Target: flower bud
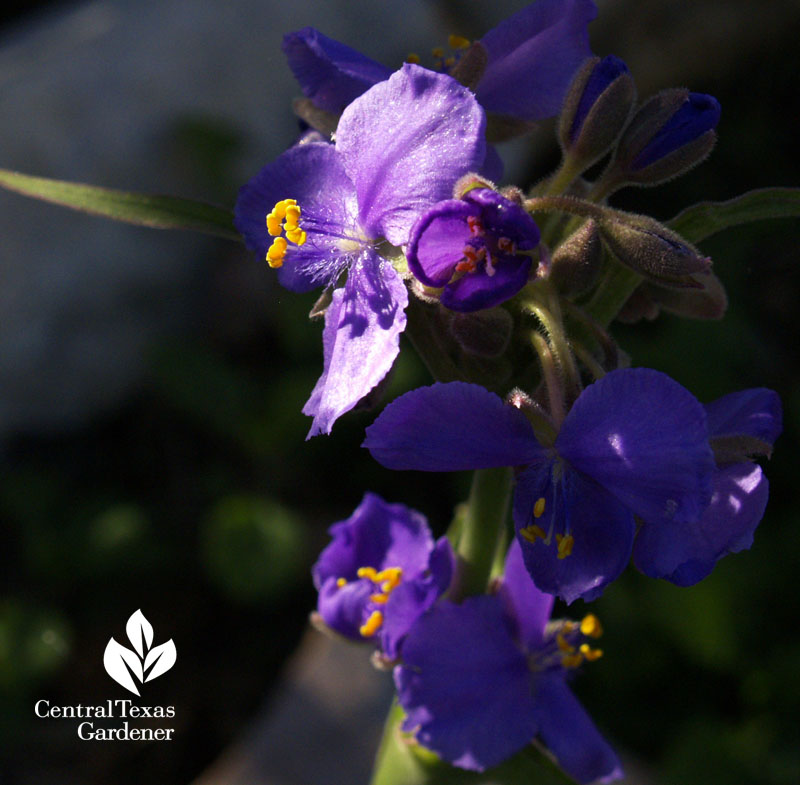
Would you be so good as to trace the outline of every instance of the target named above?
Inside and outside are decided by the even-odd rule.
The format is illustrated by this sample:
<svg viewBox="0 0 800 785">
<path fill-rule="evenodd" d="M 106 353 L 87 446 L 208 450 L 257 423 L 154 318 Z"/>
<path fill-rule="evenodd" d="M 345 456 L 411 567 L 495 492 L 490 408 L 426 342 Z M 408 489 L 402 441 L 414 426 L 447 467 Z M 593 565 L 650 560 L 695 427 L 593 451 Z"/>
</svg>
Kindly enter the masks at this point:
<svg viewBox="0 0 800 785">
<path fill-rule="evenodd" d="M 597 224 L 594 220 L 587 220 L 553 252 L 549 277 L 562 295 L 571 296 L 579 294 L 589 289 L 597 279 L 602 259 L 602 245 Z"/>
<path fill-rule="evenodd" d="M 625 126 L 630 115 L 635 99 L 636 91 L 634 82 L 625 63 L 618 57 L 611 55 L 601 58 L 595 57 L 587 60 L 574 78 L 569 89 L 559 121 L 558 138 L 563 150 L 584 170 L 603 156 L 615 142 Z"/>
<path fill-rule="evenodd" d="M 716 142 L 715 128 L 720 118 L 720 105 L 714 97 L 699 93 L 692 93 L 685 89 L 676 88 L 663 91 L 649 99 L 636 113 L 620 141 L 612 169 L 615 179 L 636 184 L 653 185 L 666 181 L 687 171 L 707 157 Z"/>
<path fill-rule="evenodd" d="M 666 286 L 701 288 L 702 284 L 691 278 L 693 273 L 705 272 L 710 269 L 711 261 L 679 235 L 648 216 L 636 215 L 606 208 L 602 213 L 599 226 L 603 240 L 619 261 L 645 278 Z"/>
<path fill-rule="evenodd" d="M 449 325 L 450 332 L 463 350 L 469 354 L 487 358 L 495 358 L 501 356 L 505 351 L 509 344 L 513 330 L 513 320 L 510 314 L 505 309 L 497 307 L 469 313 L 453 313 Z"/>
<path fill-rule="evenodd" d="M 474 91 L 485 71 L 488 63 L 488 52 L 480 41 L 476 41 L 469 46 L 450 71 L 450 76 L 464 86 Z"/>
</svg>

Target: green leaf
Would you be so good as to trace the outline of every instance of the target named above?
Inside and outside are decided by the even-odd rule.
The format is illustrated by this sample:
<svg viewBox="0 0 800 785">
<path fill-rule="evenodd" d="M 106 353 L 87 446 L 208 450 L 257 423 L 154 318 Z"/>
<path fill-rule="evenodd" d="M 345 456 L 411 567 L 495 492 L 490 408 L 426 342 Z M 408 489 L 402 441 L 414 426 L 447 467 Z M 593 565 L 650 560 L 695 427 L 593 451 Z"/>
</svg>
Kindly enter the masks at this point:
<svg viewBox="0 0 800 785">
<path fill-rule="evenodd" d="M 727 228 L 754 221 L 777 218 L 800 217 L 800 189 L 778 187 L 753 190 L 731 200 L 723 202 L 701 202 L 686 208 L 666 223 L 672 229 L 691 242 L 696 243 Z"/>
<path fill-rule="evenodd" d="M 232 212 L 227 209 L 201 202 L 176 197 L 128 192 L 32 176 L 0 169 L 0 186 L 23 195 L 50 202 L 73 209 L 128 223 L 160 229 L 182 229 L 200 232 L 239 241 L 241 237 L 234 227 Z"/>
</svg>

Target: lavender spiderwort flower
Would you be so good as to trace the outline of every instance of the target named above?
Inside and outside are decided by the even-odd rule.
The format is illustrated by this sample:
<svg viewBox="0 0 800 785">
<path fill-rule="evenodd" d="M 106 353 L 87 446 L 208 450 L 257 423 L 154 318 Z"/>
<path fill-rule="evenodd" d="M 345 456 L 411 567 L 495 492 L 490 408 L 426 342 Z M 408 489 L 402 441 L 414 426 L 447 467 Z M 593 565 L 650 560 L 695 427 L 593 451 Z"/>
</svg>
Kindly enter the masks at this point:
<svg viewBox="0 0 800 785">
<path fill-rule="evenodd" d="M 611 372 L 584 390 L 568 413 L 552 446 L 541 446 L 524 414 L 480 386 L 462 383 L 438 384 L 410 392 L 390 404 L 367 431 L 364 444 L 378 461 L 389 468 L 446 471 L 508 466 L 520 467 L 514 494 L 513 512 L 517 534 L 527 566 L 538 588 L 572 602 L 575 598 L 593 599 L 624 570 L 631 554 L 636 529 L 634 516 L 676 538 L 685 536 L 686 527 L 701 518 L 711 499 L 715 468 L 705 411 L 691 393 L 663 373 L 647 369 L 624 369 Z M 646 555 L 638 567 L 648 572 Z"/>
<path fill-rule="evenodd" d="M 598 14 L 593 0 L 537 0 L 502 22 L 479 40 L 487 53 L 487 65 L 475 89 L 478 100 L 487 111 L 510 116 L 529 122 L 553 116 L 559 111 L 564 93 L 575 70 L 590 53 L 587 26 Z M 322 109 L 335 113 L 342 111 L 355 97 L 372 85 L 388 77 L 389 69 L 345 45 L 328 38 L 313 28 L 308 27 L 284 36 L 283 50 L 304 94 Z"/>
<path fill-rule="evenodd" d="M 407 714 L 402 729 L 415 732 L 418 740 L 455 766 L 480 771 L 502 763 L 538 736 L 554 754 L 560 766 L 580 783 L 611 782 L 622 776 L 620 763 L 566 683 L 582 662 L 596 659 L 603 653 L 588 641 L 602 634 L 598 620 L 590 614 L 580 624 L 566 621 L 548 622 L 554 599 L 536 589 L 525 569 L 518 542 L 514 542 L 507 557 L 504 577 L 498 595 L 469 597 L 460 606 L 443 600 L 421 617 L 408 634 L 402 650 L 403 664 L 395 668 L 394 676 L 400 703 Z"/>
<path fill-rule="evenodd" d="M 333 288 L 332 301 L 325 314 L 323 373 L 303 411 L 314 418 L 309 436 L 330 432 L 336 418 L 353 407 L 387 374 L 399 350 L 399 336 L 406 324 L 407 289 L 390 262 L 378 251 L 382 244 L 405 245 L 416 217 L 431 205 L 450 196 L 456 181 L 469 171 L 479 169 L 485 154 L 484 115 L 471 93 L 449 77 L 408 64 L 390 78 L 367 91 L 346 109 L 339 122 L 335 145 L 311 142 L 290 148 L 241 189 L 235 210 L 236 224 L 248 246 L 267 257 L 285 287 L 302 293 L 319 286 Z"/>
<path fill-rule="evenodd" d="M 389 660 L 397 657 L 402 640 L 416 620 L 449 587 L 454 567 L 454 558 L 450 543 L 443 537 L 435 543 L 423 515 L 400 504 L 389 504 L 375 494 L 367 493 L 359 506 L 347 520 L 334 524 L 330 530 L 332 541 L 323 551 L 312 571 L 315 585 L 319 591 L 318 612 L 328 627 L 353 640 L 376 642 Z"/>
<path fill-rule="evenodd" d="M 435 288 L 444 287 L 441 297 L 442 304 L 454 311 L 469 312 L 498 305 L 516 294 L 527 282 L 532 263 L 532 256 L 523 252 L 534 249 L 539 241 L 539 230 L 532 218 L 522 207 L 488 187 L 474 187 L 460 199 L 452 199 L 438 203 L 421 215 L 412 229 L 406 253 L 410 271 L 426 285 Z"/>
</svg>

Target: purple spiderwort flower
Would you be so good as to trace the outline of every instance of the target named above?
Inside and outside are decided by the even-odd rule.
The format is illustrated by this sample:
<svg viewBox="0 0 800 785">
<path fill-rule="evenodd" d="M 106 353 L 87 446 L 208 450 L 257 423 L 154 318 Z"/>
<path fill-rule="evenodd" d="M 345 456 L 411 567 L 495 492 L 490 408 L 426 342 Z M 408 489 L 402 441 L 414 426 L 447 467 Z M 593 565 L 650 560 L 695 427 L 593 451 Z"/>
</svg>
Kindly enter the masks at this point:
<svg viewBox="0 0 800 785">
<path fill-rule="evenodd" d="M 634 561 L 642 572 L 652 577 L 662 577 L 681 586 L 692 585 L 710 574 L 716 562 L 725 555 L 747 549 L 752 545 L 754 531 L 763 517 L 768 497 L 768 481 L 757 464 L 741 457 L 725 456 L 724 451 L 713 476 L 713 492 L 710 504 L 699 518 L 683 525 L 678 533 L 661 525 L 643 526 L 637 537 L 633 553 Z M 780 401 L 776 393 L 763 387 L 729 394 L 705 406 L 712 446 L 741 442 L 748 446 L 740 452 L 747 454 L 753 446 L 755 451 L 767 454 L 782 428 L 782 414 Z"/>
<path fill-rule="evenodd" d="M 235 210 L 236 224 L 250 248 L 266 256 L 284 286 L 299 293 L 321 286 L 334 289 L 325 315 L 323 372 L 303 411 L 314 418 L 309 436 L 330 432 L 336 418 L 351 409 L 385 377 L 399 350 L 399 336 L 405 327 L 408 296 L 403 280 L 378 249 L 385 241 L 396 247 L 406 243 L 417 216 L 435 203 L 449 197 L 458 178 L 479 168 L 485 156 L 484 115 L 471 93 L 449 77 L 408 64 L 385 81 L 379 83 L 349 105 L 339 121 L 335 144 L 312 142 L 291 147 L 241 189 Z"/>
<path fill-rule="evenodd" d="M 318 612 L 327 626 L 350 639 L 375 641 L 389 660 L 396 658 L 403 638 L 417 619 L 449 587 L 454 567 L 454 555 L 446 537 L 434 542 L 424 516 L 400 504 L 389 504 L 375 494 L 367 493 L 359 506 L 347 520 L 336 523 L 328 530 L 333 540 L 323 551 L 312 570 L 315 585 L 319 591 Z"/>
<path fill-rule="evenodd" d="M 529 570 L 538 588 L 572 602 L 575 598 L 593 599 L 623 571 L 630 557 L 636 529 L 634 515 L 676 537 L 683 536 L 687 526 L 700 519 L 710 502 L 715 465 L 704 408 L 685 388 L 661 372 L 640 368 L 616 370 L 586 388 L 569 411 L 552 446 L 540 445 L 524 413 L 478 385 L 459 383 L 439 384 L 409 392 L 391 403 L 367 430 L 364 444 L 378 461 L 389 468 L 446 471 L 508 466 L 520 467 L 514 494 L 513 512 L 518 538 Z"/>
<path fill-rule="evenodd" d="M 590 614 L 579 624 L 565 621 L 548 623 L 554 599 L 536 589 L 524 567 L 519 546 L 515 541 L 507 555 L 505 576 L 497 595 L 470 597 L 458 605 L 443 600 L 421 617 L 408 634 L 402 650 L 403 664 L 395 668 L 394 676 L 400 703 L 407 714 L 402 729 L 415 732 L 418 741 L 457 767 L 481 771 L 499 764 L 529 744 L 535 736 L 540 737 L 566 772 L 581 783 L 614 781 L 622 776 L 620 763 L 566 683 L 582 662 L 596 659 L 603 653 L 588 642 L 602 633 L 598 620 Z"/>
<path fill-rule="evenodd" d="M 441 296 L 442 304 L 454 311 L 469 312 L 498 305 L 516 294 L 527 282 L 532 263 L 532 256 L 523 252 L 533 250 L 539 242 L 539 230 L 532 218 L 523 208 L 490 188 L 474 187 L 459 199 L 451 199 L 438 203 L 421 215 L 412 229 L 406 252 L 409 268 L 416 277 L 426 285 L 435 288 L 444 287 Z"/>
<path fill-rule="evenodd" d="M 487 111 L 533 121 L 553 116 L 558 112 L 571 77 L 582 61 L 590 54 L 587 25 L 598 14 L 593 0 L 537 0 L 502 22 L 479 40 L 487 53 L 487 65 L 475 89 L 478 100 Z M 329 38 L 313 28 L 308 27 L 284 36 L 283 50 L 304 94 L 323 110 L 340 113 L 351 101 L 370 86 L 388 77 L 390 70 L 345 45 Z"/>
</svg>

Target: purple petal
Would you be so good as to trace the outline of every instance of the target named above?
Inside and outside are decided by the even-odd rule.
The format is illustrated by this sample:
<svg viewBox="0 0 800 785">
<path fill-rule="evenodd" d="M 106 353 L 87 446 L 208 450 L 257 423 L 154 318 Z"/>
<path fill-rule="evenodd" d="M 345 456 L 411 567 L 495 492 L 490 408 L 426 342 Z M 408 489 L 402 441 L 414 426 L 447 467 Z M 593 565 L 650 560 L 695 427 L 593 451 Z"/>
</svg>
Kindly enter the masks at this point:
<svg viewBox="0 0 800 785">
<path fill-rule="evenodd" d="M 410 270 L 422 283 L 432 287 L 442 287 L 449 281 L 453 274 L 456 263 L 462 259 L 464 248 L 472 234 L 466 219 L 479 216 L 479 207 L 459 199 L 452 199 L 439 202 L 428 210 L 417 220 L 412 229 L 406 253 Z"/>
<path fill-rule="evenodd" d="M 334 290 L 332 301 L 326 312 L 323 336 L 324 370 L 302 412 L 315 418 L 307 438 L 322 433 L 330 433 L 336 419 L 351 409 L 381 381 L 390 369 L 399 351 L 399 338 L 406 325 L 405 309 L 408 303 L 408 294 L 404 284 L 392 266 L 372 251 L 366 251 L 350 269 L 345 287 Z"/>
<path fill-rule="evenodd" d="M 459 382 L 453 382 L 416 389 L 393 401 L 366 431 L 366 438 L 362 445 L 370 450 L 374 458 L 388 468 L 428 471 L 453 471 L 527 464 L 544 459 L 545 451 L 538 443 L 524 414 L 480 386 Z"/>
<path fill-rule="evenodd" d="M 644 524 L 637 536 L 634 551 L 634 560 L 637 567 L 648 576 L 664 578 L 681 586 L 692 585 L 708 575 L 718 559 L 728 554 L 749 548 L 753 540 L 753 534 L 763 516 L 768 497 L 768 482 L 758 465 L 747 462 L 728 466 L 716 472 L 713 495 L 710 503 L 699 522 L 679 525 L 672 523 Z"/>
<path fill-rule="evenodd" d="M 333 282 L 348 261 L 350 252 L 342 247 L 342 240 L 355 241 L 358 248 L 363 244 L 357 222 L 357 209 L 354 186 L 345 173 L 341 160 L 331 144 L 310 143 L 292 147 L 266 166 L 240 190 L 235 210 L 235 222 L 248 247 L 264 257 L 274 238 L 267 232 L 266 217 L 278 201 L 288 198 L 295 198 L 301 209 L 300 225 L 307 231 L 307 241 L 301 246 L 289 245 L 284 263 L 278 273 L 282 285 L 294 291 L 305 291 Z"/>
<path fill-rule="evenodd" d="M 540 238 L 539 229 L 529 213 L 519 204 L 488 188 L 475 188 L 464 195 L 464 200 L 480 208 L 481 221 L 487 233 L 497 238 L 504 237 L 513 242 L 518 250 L 531 250 L 537 246 Z"/>
<path fill-rule="evenodd" d="M 572 777 L 581 783 L 601 782 L 609 783 L 623 777 L 621 765 L 614 751 L 600 734 L 590 717 L 570 690 L 562 675 L 550 674 L 537 679 L 535 686 L 536 714 L 539 726 L 539 735 L 556 758 L 559 765 Z"/>
<path fill-rule="evenodd" d="M 635 529 L 633 516 L 627 508 L 601 487 L 592 481 L 566 469 L 562 478 L 554 484 L 552 464 L 541 467 L 531 467 L 518 477 L 513 509 L 515 524 L 525 564 L 536 585 L 541 591 L 559 596 L 569 603 L 579 598 L 589 601 L 599 596 L 607 585 L 618 577 L 625 568 L 630 557 Z M 532 543 L 518 531 L 534 523 L 548 534 L 552 526 L 553 536 L 549 544 L 538 538 Z M 570 555 L 559 560 L 555 534 L 564 534 L 568 528 L 575 541 Z M 540 497 L 545 499 L 544 513 L 539 517 L 533 518 L 534 505 Z"/>
<path fill-rule="evenodd" d="M 430 555 L 434 545 L 425 517 L 419 513 L 401 504 L 390 504 L 375 494 L 367 493 L 360 504 L 349 518 L 332 525 L 328 531 L 333 540 L 323 551 L 312 569 L 315 586 L 319 589 L 327 579 L 344 578 L 348 581 L 356 581 L 358 568 L 368 566 L 379 570 L 389 567 L 401 567 L 405 578 L 412 579 L 419 575 L 427 568 Z"/>
<path fill-rule="evenodd" d="M 710 437 L 720 436 L 741 435 L 751 436 L 772 444 L 782 431 L 782 409 L 780 399 L 774 391 L 764 388 L 755 388 L 729 394 L 705 405 Z"/>
<path fill-rule="evenodd" d="M 440 299 L 441 303 L 451 310 L 461 312 L 471 312 L 496 306 L 516 295 L 528 282 L 532 261 L 531 257 L 503 255 L 494 261 L 494 274 L 490 276 L 483 269 L 471 274 L 467 274 L 445 286 Z"/>
<path fill-rule="evenodd" d="M 366 611 L 370 596 L 374 590 L 373 584 L 366 580 L 357 580 L 342 587 L 338 586 L 334 577 L 328 577 L 319 589 L 318 611 L 326 625 L 340 634 L 360 642 L 365 640 L 360 633 L 360 628 L 365 621 Z"/>
<path fill-rule="evenodd" d="M 322 34 L 314 28 L 307 27 L 284 36 L 282 48 L 290 67 L 304 94 L 323 110 L 338 114 L 352 101 L 376 83 L 389 78 L 392 71 L 355 50 Z"/>
<path fill-rule="evenodd" d="M 502 605 L 495 596 L 468 597 L 461 605 L 441 603 L 420 619 L 408 635 L 403 646 L 404 665 L 394 669 L 399 702 L 407 713 L 402 729 L 416 732 L 417 739 L 445 760 L 462 768 L 481 771 L 499 764 L 529 743 L 536 732 L 530 686 L 531 678 L 524 654 L 514 645 L 507 626 Z"/>
<path fill-rule="evenodd" d="M 387 80 L 376 85 L 351 104 L 342 115 L 337 129 L 336 147 L 343 157 L 345 169 L 356 187 L 362 224 L 370 237 L 384 237 L 397 247 L 408 241 L 411 228 L 419 215 L 432 204 L 451 197 L 455 182 L 467 172 L 479 170 L 485 156 L 484 115 L 471 92 L 446 75 L 434 73 L 418 66 L 407 64 Z"/>
<path fill-rule="evenodd" d="M 598 13 L 592 0 L 537 0 L 488 32 L 481 40 L 489 55 L 488 64 L 475 95 L 487 111 L 508 115 L 531 121 L 553 116 L 558 113 L 571 78 L 583 60 L 590 55 L 587 25 Z"/>
<path fill-rule="evenodd" d="M 565 419 L 556 441 L 557 452 L 576 469 L 594 479 L 646 521 L 665 521 L 688 522 L 698 519 L 710 499 L 714 460 L 709 444 L 705 412 L 697 400 L 682 386 L 664 374 L 650 369 L 637 368 L 613 371 L 584 390 Z"/>
<path fill-rule="evenodd" d="M 520 642 L 527 651 L 532 651 L 541 647 L 545 627 L 550 617 L 554 601 L 553 596 L 544 593 L 536 588 L 524 563 L 521 549 L 518 541 L 514 540 L 509 549 L 506 559 L 504 576 L 500 594 L 511 607 L 511 614 L 516 621 Z"/>
</svg>

